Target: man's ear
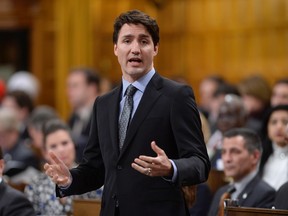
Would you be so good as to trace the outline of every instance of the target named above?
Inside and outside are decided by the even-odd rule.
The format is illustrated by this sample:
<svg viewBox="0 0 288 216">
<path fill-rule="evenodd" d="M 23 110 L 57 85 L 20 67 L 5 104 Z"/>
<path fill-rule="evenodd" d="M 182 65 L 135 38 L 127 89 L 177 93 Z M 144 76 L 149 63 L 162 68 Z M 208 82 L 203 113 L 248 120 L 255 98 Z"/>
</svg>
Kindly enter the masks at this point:
<svg viewBox="0 0 288 216">
<path fill-rule="evenodd" d="M 260 160 L 261 154 L 259 150 L 255 150 L 252 155 L 253 155 L 253 157 L 255 164 L 259 164 L 258 163 Z"/>
<path fill-rule="evenodd" d="M 118 49 L 117 44 L 114 44 L 114 52 L 115 56 L 118 56 Z"/>
<path fill-rule="evenodd" d="M 154 46 L 154 56 L 156 56 L 158 54 L 159 42 L 158 44 Z"/>
</svg>

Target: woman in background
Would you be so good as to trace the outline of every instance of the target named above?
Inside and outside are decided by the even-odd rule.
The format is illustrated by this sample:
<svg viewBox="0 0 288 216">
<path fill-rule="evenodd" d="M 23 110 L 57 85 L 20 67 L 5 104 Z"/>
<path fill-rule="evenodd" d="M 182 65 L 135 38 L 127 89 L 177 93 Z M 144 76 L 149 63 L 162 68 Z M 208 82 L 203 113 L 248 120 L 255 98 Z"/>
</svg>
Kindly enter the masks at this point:
<svg viewBox="0 0 288 216">
<path fill-rule="evenodd" d="M 55 184 L 51 181 L 49 177 L 43 173 L 40 173 L 32 182 L 32 183 L 25 188 L 25 193 L 30 201 L 31 201 L 35 210 L 38 215 L 65 215 L 72 212 L 72 204 L 73 198 L 82 198 L 86 199 L 91 198 L 101 198 L 101 190 L 95 191 L 90 192 L 82 195 L 73 196 L 62 198 L 57 198 L 55 192 Z M 74 143 L 71 136 L 70 129 L 65 123 L 58 119 L 53 119 L 44 123 L 43 132 L 44 153 L 47 158 L 48 152 L 53 152 L 70 168 L 76 166 L 75 161 L 76 152 Z"/>
<path fill-rule="evenodd" d="M 288 181 L 288 144 L 285 140 L 285 132 L 286 126 L 288 122 L 288 105 L 280 105 L 274 107 L 270 109 L 264 121 L 262 135 L 264 136 L 263 141 L 263 152 L 261 161 L 260 166 L 260 172 L 264 181 L 271 185 L 277 192 L 281 185 Z"/>
</svg>

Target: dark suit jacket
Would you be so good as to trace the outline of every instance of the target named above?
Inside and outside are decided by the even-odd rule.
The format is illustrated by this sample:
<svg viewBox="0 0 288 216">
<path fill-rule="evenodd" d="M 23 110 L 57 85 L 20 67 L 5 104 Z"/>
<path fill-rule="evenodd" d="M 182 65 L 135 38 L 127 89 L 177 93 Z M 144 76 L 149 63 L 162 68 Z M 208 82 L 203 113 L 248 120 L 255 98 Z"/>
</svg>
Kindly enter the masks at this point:
<svg viewBox="0 0 288 216">
<path fill-rule="evenodd" d="M 83 157 L 83 153 L 87 143 L 89 137 L 91 122 L 91 120 L 84 124 L 80 134 L 79 136 L 76 136 L 73 134 L 74 141 L 76 142 L 76 162 L 79 163 L 80 163 Z M 73 128 L 74 125 L 74 123 L 75 125 L 79 118 L 76 113 L 72 113 L 68 121 L 68 126 L 69 124 L 70 128 Z"/>
<path fill-rule="evenodd" d="M 20 216 L 18 215 L 25 216 L 31 216 L 36 215 L 32 206 L 32 205 L 26 197 L 20 192 L 14 189 L 9 186 L 2 180 L 0 184 L 0 215 L 3 216 Z"/>
<path fill-rule="evenodd" d="M 288 210 L 288 204 L 287 200 L 288 194 L 288 182 L 286 182 L 286 183 L 282 185 L 279 189 L 276 194 L 275 203 L 275 208 L 278 209 L 283 209 Z"/>
<path fill-rule="evenodd" d="M 121 86 L 106 95 L 97 98 L 93 110 L 93 115 L 89 141 L 85 149 L 82 163 L 75 169 L 71 170 L 73 181 L 68 190 L 62 191 L 62 195 L 68 195 L 76 193 L 83 193 L 100 187 L 104 184 L 101 215 L 108 216 L 114 216 L 115 207 L 119 206 L 120 216 L 157 216 L 161 215 L 170 216 L 176 216 L 189 215 L 181 190 L 181 185 L 197 184 L 206 181 L 210 168 L 210 164 L 202 134 L 199 115 L 191 88 L 163 78 L 156 73 L 148 84 L 128 129 L 126 138 L 121 152 L 119 152 L 118 135 L 119 103 L 121 91 Z M 141 155 L 157 156 L 150 147 L 153 140 L 164 150 L 169 158 L 174 160 L 178 171 L 178 178 L 176 183 L 172 183 L 161 177 L 149 177 L 138 172 L 131 167 L 132 161 Z"/>
<path fill-rule="evenodd" d="M 239 195 L 236 199 L 239 199 L 239 205 L 245 207 L 271 208 L 272 208 L 274 202 L 275 196 L 276 193 L 274 189 L 265 182 L 258 176 L 257 176 L 251 180 L 245 188 Z M 229 185 L 225 185 L 218 190 L 214 196 L 209 212 L 208 216 L 215 216 L 217 215 L 220 199 L 223 193 L 227 191 L 229 187 L 232 187 Z"/>
</svg>

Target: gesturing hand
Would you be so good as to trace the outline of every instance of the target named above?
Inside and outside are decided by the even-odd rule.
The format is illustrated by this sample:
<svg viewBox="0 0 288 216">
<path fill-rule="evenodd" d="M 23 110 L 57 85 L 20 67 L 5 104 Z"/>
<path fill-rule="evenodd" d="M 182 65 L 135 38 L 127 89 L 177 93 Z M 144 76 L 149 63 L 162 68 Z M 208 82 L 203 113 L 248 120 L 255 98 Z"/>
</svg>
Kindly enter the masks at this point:
<svg viewBox="0 0 288 216">
<path fill-rule="evenodd" d="M 68 168 L 63 162 L 63 161 L 58 158 L 53 152 L 49 152 L 50 160 L 51 164 L 45 163 L 44 168 L 46 175 L 47 175 L 51 178 L 53 182 L 59 186 L 65 187 L 70 185 L 72 181 L 71 179 L 71 175 Z"/>
<path fill-rule="evenodd" d="M 169 159 L 166 154 L 162 149 L 157 146 L 155 141 L 151 141 L 151 146 L 152 150 L 158 155 L 155 157 L 151 157 L 142 155 L 137 158 L 135 158 L 133 163 L 131 164 L 132 168 L 133 168 L 143 174 L 151 176 L 172 176 L 173 174 L 173 167 Z"/>
</svg>

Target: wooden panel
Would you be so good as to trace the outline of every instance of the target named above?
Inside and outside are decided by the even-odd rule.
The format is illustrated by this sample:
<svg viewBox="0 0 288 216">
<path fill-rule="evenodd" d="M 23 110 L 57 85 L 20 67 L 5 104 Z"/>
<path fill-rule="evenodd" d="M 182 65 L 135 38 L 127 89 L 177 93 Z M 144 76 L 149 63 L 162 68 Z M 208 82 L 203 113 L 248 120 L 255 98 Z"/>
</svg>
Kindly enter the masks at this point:
<svg viewBox="0 0 288 216">
<path fill-rule="evenodd" d="M 11 0 L 0 0 L 0 28 L 15 28 L 27 26 L 31 29 L 31 71 L 40 78 L 42 89 L 38 103 L 45 103 L 55 107 L 65 119 L 70 111 L 66 98 L 65 89 L 66 78 L 69 68 L 82 64 L 97 68 L 107 77 L 114 82 L 120 81 L 120 67 L 113 52 L 112 35 L 114 18 L 124 11 L 135 8 L 145 11 L 158 21 L 160 28 L 160 44 L 159 53 L 155 60 L 155 67 L 162 75 L 170 77 L 177 75 L 184 77 L 194 88 L 197 98 L 199 83 L 206 76 L 217 73 L 233 83 L 237 83 L 241 79 L 257 72 L 267 78 L 271 85 L 275 80 L 288 75 L 288 0 L 282 0 L 182 0 L 120 0 L 27 0 L 20 1 Z"/>
<path fill-rule="evenodd" d="M 73 202 L 73 216 L 99 216 L 100 214 L 101 205 L 101 201 L 100 200 L 96 200 L 88 199 L 90 200 L 78 199 L 74 199 Z"/>
</svg>

